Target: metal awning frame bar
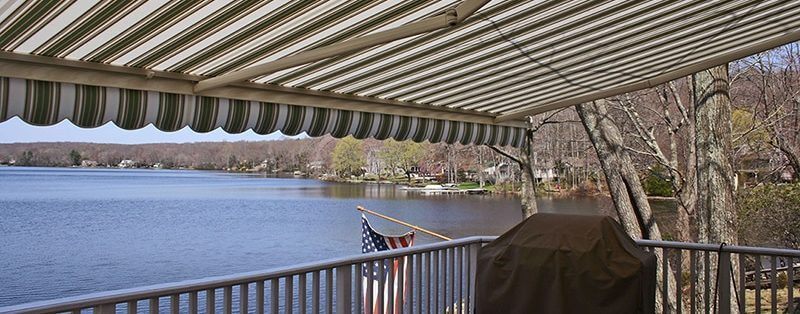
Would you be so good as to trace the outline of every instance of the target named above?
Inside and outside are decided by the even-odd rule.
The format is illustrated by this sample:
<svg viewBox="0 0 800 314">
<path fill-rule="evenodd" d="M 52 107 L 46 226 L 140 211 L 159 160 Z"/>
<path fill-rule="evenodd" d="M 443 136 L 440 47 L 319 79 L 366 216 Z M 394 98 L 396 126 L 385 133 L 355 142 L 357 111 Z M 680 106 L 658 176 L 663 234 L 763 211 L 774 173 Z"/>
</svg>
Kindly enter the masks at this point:
<svg viewBox="0 0 800 314">
<path fill-rule="evenodd" d="M 449 10 L 443 14 L 438 15 L 392 29 L 356 38 L 316 49 L 306 51 L 273 61 L 232 72 L 219 76 L 205 79 L 197 83 L 194 88 L 194 92 L 199 92 L 228 85 L 293 67 L 357 51 L 409 37 L 453 26 L 461 22 L 490 1 L 488 0 L 465 0 L 453 10 Z"/>
</svg>

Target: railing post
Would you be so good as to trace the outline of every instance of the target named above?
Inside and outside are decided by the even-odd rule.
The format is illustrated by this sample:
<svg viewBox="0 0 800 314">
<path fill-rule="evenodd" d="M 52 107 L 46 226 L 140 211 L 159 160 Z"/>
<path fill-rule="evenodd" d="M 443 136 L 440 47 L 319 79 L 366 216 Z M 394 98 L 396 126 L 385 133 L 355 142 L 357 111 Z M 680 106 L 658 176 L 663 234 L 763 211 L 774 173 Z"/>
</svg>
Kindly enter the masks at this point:
<svg viewBox="0 0 800 314">
<path fill-rule="evenodd" d="M 134 300 L 135 301 L 128 301 L 127 304 L 127 313 L 130 314 L 134 314 L 138 313 L 137 309 L 138 305 L 138 302 Z M 196 312 L 192 312 L 192 314 L 196 314 Z M 80 313 L 80 311 L 77 312 Z"/>
<path fill-rule="evenodd" d="M 105 304 L 103 305 L 95 306 L 93 310 L 93 313 L 98 314 L 115 314 L 116 312 L 116 305 L 114 304 Z"/>
<path fill-rule="evenodd" d="M 210 289 L 206 290 L 206 313 L 208 314 L 212 314 L 216 313 L 216 307 L 215 302 L 216 298 L 215 293 L 215 289 L 211 288 L 213 289 Z"/>
<path fill-rule="evenodd" d="M 158 314 L 159 312 L 159 298 L 157 297 L 152 297 L 154 298 L 150 298 L 149 303 L 148 311 L 152 314 Z"/>
<path fill-rule="evenodd" d="M 179 314 L 180 310 L 180 295 L 178 294 L 173 294 L 170 298 L 170 313 L 173 314 Z"/>
<path fill-rule="evenodd" d="M 730 252 L 721 252 L 717 253 L 720 254 L 719 259 L 717 283 L 718 288 L 717 290 L 718 298 L 717 313 L 722 314 L 729 314 L 731 311 L 731 275 L 730 277 L 731 269 L 731 256 Z"/>
<path fill-rule="evenodd" d="M 350 313 L 352 310 L 351 297 L 352 299 L 351 290 L 351 265 L 344 266 L 336 267 L 336 313 Z"/>
</svg>

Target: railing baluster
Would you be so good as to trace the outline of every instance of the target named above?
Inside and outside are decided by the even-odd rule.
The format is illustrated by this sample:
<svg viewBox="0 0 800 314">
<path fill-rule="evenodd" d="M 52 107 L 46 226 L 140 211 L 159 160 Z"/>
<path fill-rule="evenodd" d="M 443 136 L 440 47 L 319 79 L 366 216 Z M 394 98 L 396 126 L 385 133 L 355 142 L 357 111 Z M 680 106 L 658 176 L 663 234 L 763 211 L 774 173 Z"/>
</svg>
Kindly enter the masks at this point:
<svg viewBox="0 0 800 314">
<path fill-rule="evenodd" d="M 788 301 L 786 313 L 794 313 L 794 300 L 793 296 L 794 282 L 794 262 L 792 257 L 787 257 L 787 298 Z"/>
<path fill-rule="evenodd" d="M 232 286 L 227 286 L 223 288 L 223 303 L 224 313 L 227 314 L 231 314 L 232 312 Z"/>
<path fill-rule="evenodd" d="M 307 273 L 300 273 L 298 279 L 298 286 L 299 314 L 307 314 L 307 304 L 306 300 L 307 296 Z"/>
<path fill-rule="evenodd" d="M 415 260 L 416 254 L 412 254 L 407 257 L 406 262 L 406 266 L 408 271 L 408 275 L 407 282 L 404 281 L 404 302 L 407 302 L 407 308 L 409 309 L 409 313 L 413 313 L 414 309 L 414 298 L 416 290 L 414 284 L 415 274 Z"/>
<path fill-rule="evenodd" d="M 415 281 L 412 282 L 412 285 L 414 285 L 414 290 L 416 294 L 416 313 L 421 314 L 422 312 L 422 305 L 423 301 L 422 296 L 423 285 L 422 287 L 423 277 L 422 258 L 423 254 L 417 254 L 414 259 L 415 268 L 416 272 Z"/>
<path fill-rule="evenodd" d="M 180 298 L 179 294 L 173 294 L 170 298 L 170 306 L 171 314 L 178 314 L 180 311 Z"/>
<path fill-rule="evenodd" d="M 188 307 L 188 311 L 190 314 L 194 314 L 198 313 L 198 292 L 196 291 L 191 291 L 193 292 L 189 292 Z"/>
<path fill-rule="evenodd" d="M 432 292 L 431 294 L 432 286 L 432 257 L 433 251 L 424 253 L 425 258 L 424 262 L 425 268 L 425 296 L 426 294 L 425 301 L 425 305 L 426 313 L 432 313 Z"/>
<path fill-rule="evenodd" d="M 215 312 L 215 289 L 211 288 L 213 289 L 210 289 L 206 290 L 206 313 L 209 314 L 214 314 Z"/>
<path fill-rule="evenodd" d="M 432 252 L 433 256 L 433 304 L 432 313 L 435 313 L 439 312 L 439 299 L 440 294 L 439 275 L 439 260 L 440 252 L 441 251 L 437 250 Z"/>
<path fill-rule="evenodd" d="M 352 290 L 352 278 L 351 274 L 352 270 L 352 266 L 348 264 L 344 266 L 340 266 L 336 268 L 336 313 L 351 313 L 352 309 L 351 299 L 352 300 L 351 292 Z"/>
<path fill-rule="evenodd" d="M 241 285 L 240 283 L 239 300 L 240 300 L 239 304 L 240 314 L 248 314 L 249 312 L 249 283 L 242 283 Z"/>
<path fill-rule="evenodd" d="M 320 286 L 321 288 L 320 279 L 320 271 L 316 271 L 312 273 L 312 313 L 320 313 Z"/>
<path fill-rule="evenodd" d="M 127 313 L 130 314 L 136 314 L 137 312 L 138 306 L 138 302 L 136 301 L 128 301 L 127 304 Z M 78 312 L 80 312 L 79 310 Z"/>
<path fill-rule="evenodd" d="M 363 271 L 364 271 L 362 263 L 355 263 L 354 280 L 355 285 L 353 299 L 354 297 L 355 309 L 356 307 L 355 313 L 364 313 L 363 308 L 363 299 L 364 295 L 363 290 L 364 290 L 363 285 Z"/>
<path fill-rule="evenodd" d="M 265 288 L 264 281 L 260 280 L 256 282 L 256 314 L 264 314 L 265 309 L 264 305 L 265 301 L 265 297 L 264 292 Z"/>
<path fill-rule="evenodd" d="M 439 256 L 440 260 L 440 280 L 441 285 L 440 287 L 441 299 L 441 303 L 439 308 L 443 312 L 448 312 L 450 309 L 448 297 L 449 288 L 448 275 L 449 268 L 448 265 L 448 249 L 442 249 Z"/>
<path fill-rule="evenodd" d="M 761 313 L 761 285 L 760 281 L 761 273 L 761 255 L 754 255 L 755 263 L 754 281 L 755 285 L 755 309 L 756 313 Z"/>
<path fill-rule="evenodd" d="M 746 272 L 745 268 L 746 262 L 746 255 L 739 252 L 739 283 L 740 283 L 738 296 L 737 301 L 738 299 L 739 313 L 745 313 L 746 303 Z"/>
<path fill-rule="evenodd" d="M 677 314 L 682 314 L 682 288 L 683 284 L 682 267 L 682 249 L 675 249 L 677 259 L 676 268 L 676 310 Z"/>
<path fill-rule="evenodd" d="M 384 311 L 390 314 L 394 314 L 395 306 L 395 300 L 394 296 L 395 290 L 395 275 L 394 277 L 395 269 L 395 259 L 388 259 L 387 262 L 389 266 L 388 270 L 389 272 L 387 275 L 387 283 L 386 287 L 387 292 L 385 301 L 386 305 L 386 310 Z"/>
<path fill-rule="evenodd" d="M 467 303 L 468 308 L 466 312 L 469 313 L 474 309 L 475 291 L 475 283 L 477 271 L 477 259 L 478 249 L 482 246 L 482 242 L 468 245 L 469 251 L 468 272 L 469 276 L 468 289 L 468 295 L 467 293 L 469 299 Z"/>
<path fill-rule="evenodd" d="M 669 276 L 668 269 L 669 269 L 668 264 L 668 259 L 669 250 L 666 248 L 662 248 L 662 261 L 661 259 L 662 267 L 662 289 L 661 287 L 662 305 L 663 313 L 669 313 L 668 288 L 668 280 Z"/>
<path fill-rule="evenodd" d="M 93 313 L 96 314 L 115 314 L 116 312 L 116 305 L 114 304 L 106 304 L 102 305 L 98 305 L 93 308 Z"/>
<path fill-rule="evenodd" d="M 374 312 L 374 294 L 375 296 L 374 287 L 374 277 L 375 272 L 374 265 L 375 261 L 369 261 L 367 264 L 367 273 L 368 275 L 366 284 L 367 286 L 365 296 L 366 303 L 365 308 L 365 313 L 370 313 Z"/>
<path fill-rule="evenodd" d="M 293 312 L 294 300 L 293 291 L 294 289 L 293 284 L 294 280 L 294 276 L 290 275 L 291 276 L 284 277 L 285 282 L 284 291 L 284 313 L 290 314 Z"/>
<path fill-rule="evenodd" d="M 271 313 L 276 314 L 280 313 L 279 312 L 279 278 L 274 278 L 270 280 L 270 301 Z"/>
<path fill-rule="evenodd" d="M 333 310 L 333 269 L 331 268 L 332 269 L 327 269 L 325 270 L 326 276 L 326 307 L 327 311 L 326 313 L 330 314 L 334 313 Z"/>
<path fill-rule="evenodd" d="M 777 269 L 777 256 L 771 256 L 770 265 L 771 266 L 770 273 L 770 280 L 771 302 L 771 313 L 777 314 L 777 272 L 776 267 Z"/>
<path fill-rule="evenodd" d="M 159 312 L 159 297 L 149 298 L 149 305 L 148 310 L 150 314 L 158 314 Z"/>
<path fill-rule="evenodd" d="M 385 285 L 385 260 L 379 260 L 378 266 L 378 284 L 377 299 L 376 303 L 378 313 L 384 313 L 385 309 L 384 308 L 384 292 L 386 288 Z"/>
<path fill-rule="evenodd" d="M 445 273 L 448 277 L 449 287 L 447 295 L 448 299 L 447 304 L 447 308 L 449 308 L 450 313 L 455 313 L 455 248 L 451 248 L 447 250 L 448 254 L 448 265 L 447 270 Z"/>
<path fill-rule="evenodd" d="M 397 295 L 395 307 L 397 308 L 396 313 L 400 314 L 404 314 L 405 292 L 405 287 L 406 265 L 405 258 L 395 258 L 398 264 L 397 286 L 396 293 Z"/>
<path fill-rule="evenodd" d="M 463 283 L 464 277 L 463 277 L 464 247 L 460 246 L 456 248 L 457 258 L 456 257 L 457 274 L 456 279 L 458 283 L 457 286 L 457 293 L 456 300 L 455 313 L 461 313 L 463 309 Z"/>
<path fill-rule="evenodd" d="M 697 293 L 696 289 L 697 283 L 697 251 L 690 251 L 690 309 L 690 313 L 693 314 L 697 313 Z"/>
</svg>

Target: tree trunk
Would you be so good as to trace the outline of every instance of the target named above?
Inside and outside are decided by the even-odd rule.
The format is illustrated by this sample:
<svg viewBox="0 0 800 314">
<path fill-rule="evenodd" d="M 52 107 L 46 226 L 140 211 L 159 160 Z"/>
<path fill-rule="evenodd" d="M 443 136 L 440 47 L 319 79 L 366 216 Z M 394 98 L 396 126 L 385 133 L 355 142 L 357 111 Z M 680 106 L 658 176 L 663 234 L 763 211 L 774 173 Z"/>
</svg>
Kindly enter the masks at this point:
<svg viewBox="0 0 800 314">
<path fill-rule="evenodd" d="M 734 201 L 734 173 L 730 158 L 732 146 L 732 138 L 731 103 L 729 95 L 728 69 L 726 64 L 696 73 L 692 77 L 693 96 L 695 104 L 695 141 L 697 161 L 697 191 L 698 199 L 696 207 L 699 241 L 707 243 L 723 243 L 734 245 L 738 243 L 736 224 L 737 218 Z M 703 271 L 698 271 L 700 283 L 706 283 L 712 298 L 717 295 L 715 289 L 717 260 L 713 258 L 708 262 L 711 271 L 707 279 Z M 732 292 L 733 311 L 737 313 L 735 291 Z M 737 259 L 732 259 L 733 269 L 737 269 Z M 704 263 L 698 263 L 701 268 Z"/>
<path fill-rule="evenodd" d="M 624 145 L 622 136 L 618 128 L 607 112 L 605 101 L 597 101 L 576 106 L 578 114 L 596 151 L 606 178 L 607 184 L 620 222 L 628 234 L 635 239 L 646 239 L 661 240 L 661 233 L 654 219 L 645 193 L 640 182 L 637 172 Z M 675 278 L 669 278 L 667 291 L 662 291 L 663 284 L 658 284 L 656 296 L 656 312 L 664 312 L 666 306 L 666 312 L 672 313 L 676 312 Z M 657 281 L 661 283 L 668 278 L 663 278 L 663 267 L 661 262 L 665 257 L 662 250 L 654 250 L 657 257 Z M 668 304 L 661 304 L 663 293 L 667 294 Z M 667 273 L 671 275 L 672 271 L 668 265 Z"/>
<path fill-rule="evenodd" d="M 516 157 L 509 153 L 497 147 L 490 146 L 491 149 L 518 164 L 522 173 L 520 180 L 521 184 L 520 198 L 521 200 L 521 209 L 523 216 L 523 220 L 538 212 L 535 196 L 536 190 L 536 182 L 533 167 L 532 149 L 533 145 L 533 134 L 535 130 L 529 128 L 526 132 L 526 140 L 525 144 L 520 150 L 520 154 Z M 510 180 L 512 187 L 511 191 L 514 191 L 513 186 L 514 178 L 512 177 Z M 509 172 L 513 175 L 514 172 L 509 165 Z"/>
<path fill-rule="evenodd" d="M 485 184 L 484 171 L 483 153 L 483 149 L 480 147 L 478 149 L 478 170 L 477 168 L 479 179 L 479 186 L 481 189 L 484 188 Z"/>
<path fill-rule="evenodd" d="M 526 135 L 526 142 L 524 147 L 520 150 L 521 154 L 518 163 L 522 172 L 521 181 L 521 206 L 523 217 L 523 219 L 527 218 L 538 212 L 535 195 L 536 191 L 536 181 L 533 169 L 533 160 L 532 156 L 533 144 L 533 130 L 527 130 Z"/>
<path fill-rule="evenodd" d="M 793 181 L 797 182 L 800 181 L 800 157 L 794 153 L 791 147 L 787 144 L 785 139 L 780 138 L 782 135 L 777 132 L 774 132 L 775 139 L 776 145 L 778 148 L 784 155 L 787 158 L 789 165 L 792 169 L 793 173 Z"/>
<path fill-rule="evenodd" d="M 687 141 L 689 145 L 685 148 L 685 167 L 683 176 L 680 176 L 680 188 L 676 195 L 677 199 L 677 209 L 676 236 L 678 241 L 687 242 L 697 242 L 696 219 L 697 187 L 697 179 L 696 150 L 694 145 Z M 682 271 L 688 274 L 691 268 L 690 254 L 681 254 Z M 694 125 L 686 120 L 687 138 L 693 140 L 696 135 Z M 694 107 L 690 106 L 691 108 L 687 110 L 689 115 L 693 113 Z M 677 147 L 672 148 L 673 153 L 677 153 Z M 676 145 L 676 141 L 672 140 L 673 145 Z M 672 159 L 677 162 L 677 156 Z M 677 274 L 678 277 L 684 274 Z"/>
</svg>

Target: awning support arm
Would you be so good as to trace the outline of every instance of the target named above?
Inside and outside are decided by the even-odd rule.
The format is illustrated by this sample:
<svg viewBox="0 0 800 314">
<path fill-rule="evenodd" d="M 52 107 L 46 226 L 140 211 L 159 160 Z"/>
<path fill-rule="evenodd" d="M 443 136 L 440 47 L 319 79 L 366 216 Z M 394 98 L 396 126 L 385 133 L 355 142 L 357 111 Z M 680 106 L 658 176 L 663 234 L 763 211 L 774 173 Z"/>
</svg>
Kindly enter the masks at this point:
<svg viewBox="0 0 800 314">
<path fill-rule="evenodd" d="M 453 10 L 448 10 L 446 13 L 388 30 L 348 40 L 327 46 L 303 52 L 276 60 L 200 81 L 194 87 L 195 93 L 239 82 L 278 71 L 344 54 L 355 52 L 363 49 L 409 37 L 456 25 L 460 23 L 490 1 L 488 0 L 465 0 Z"/>
</svg>

